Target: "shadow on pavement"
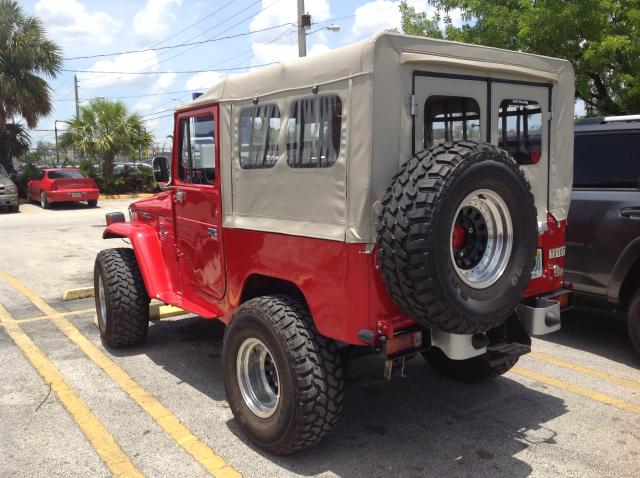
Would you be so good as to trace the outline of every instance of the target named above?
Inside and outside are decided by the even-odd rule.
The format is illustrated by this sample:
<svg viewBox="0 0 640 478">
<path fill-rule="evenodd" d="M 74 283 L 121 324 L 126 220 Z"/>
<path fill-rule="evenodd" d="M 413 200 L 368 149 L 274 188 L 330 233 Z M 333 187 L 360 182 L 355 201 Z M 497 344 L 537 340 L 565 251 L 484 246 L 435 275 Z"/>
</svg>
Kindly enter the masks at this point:
<svg viewBox="0 0 640 478">
<path fill-rule="evenodd" d="M 56 202 L 51 204 L 47 210 L 54 211 L 62 211 L 82 209 L 100 209 L 100 202 L 97 206 L 90 208 L 86 202 Z"/>
<path fill-rule="evenodd" d="M 555 333 L 539 337 L 538 339 L 589 352 L 631 367 L 640 368 L 640 355 L 636 353 L 629 339 L 626 322 L 623 318 L 614 315 L 602 309 L 581 307 L 576 308 L 564 313 L 562 317 L 562 329 Z"/>
<path fill-rule="evenodd" d="M 420 357 L 410 361 L 408 378 L 380 383 L 383 361 L 377 357 L 367 357 L 356 362 L 350 372 L 351 379 L 347 382 L 343 415 L 334 434 L 317 446 L 294 456 L 278 457 L 264 453 L 249 442 L 232 419 L 226 425 L 249 447 L 289 472 L 310 476 L 330 471 L 342 477 L 407 476 L 493 476 L 523 477 L 532 474 L 532 467 L 515 456 L 532 445 L 554 446 L 556 433 L 544 425 L 567 411 L 562 399 L 530 389 L 506 377 L 475 385 L 458 384 L 437 376 Z M 224 327 L 215 321 L 193 317 L 181 320 L 152 323 L 144 346 L 126 350 L 110 350 L 115 355 L 146 355 L 168 372 L 215 400 L 225 400 L 220 360 Z"/>
</svg>

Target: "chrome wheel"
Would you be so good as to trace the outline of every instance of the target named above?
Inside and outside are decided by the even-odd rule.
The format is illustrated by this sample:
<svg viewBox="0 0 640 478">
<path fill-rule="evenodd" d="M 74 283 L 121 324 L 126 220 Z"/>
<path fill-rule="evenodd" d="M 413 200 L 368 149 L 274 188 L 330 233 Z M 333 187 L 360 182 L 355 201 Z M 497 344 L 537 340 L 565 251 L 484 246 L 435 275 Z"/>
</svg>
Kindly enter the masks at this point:
<svg viewBox="0 0 640 478">
<path fill-rule="evenodd" d="M 100 330 L 103 334 L 106 332 L 106 322 L 107 310 L 105 289 L 102 277 L 102 274 L 98 273 L 98 282 L 97 287 L 99 303 L 99 307 L 98 322 Z"/>
<path fill-rule="evenodd" d="M 451 229 L 451 242 L 450 247 L 451 257 L 456 273 L 464 283 L 475 289 L 483 289 L 489 287 L 501 277 L 507 267 L 513 245 L 513 227 L 508 207 L 502 198 L 495 192 L 487 189 L 479 189 L 466 196 L 457 209 Z"/>
<path fill-rule="evenodd" d="M 241 394 L 247 407 L 257 416 L 261 418 L 268 418 L 273 415 L 278 407 L 280 384 L 277 366 L 270 351 L 264 343 L 256 338 L 248 338 L 241 345 L 238 351 L 236 365 L 237 378 Z"/>
</svg>

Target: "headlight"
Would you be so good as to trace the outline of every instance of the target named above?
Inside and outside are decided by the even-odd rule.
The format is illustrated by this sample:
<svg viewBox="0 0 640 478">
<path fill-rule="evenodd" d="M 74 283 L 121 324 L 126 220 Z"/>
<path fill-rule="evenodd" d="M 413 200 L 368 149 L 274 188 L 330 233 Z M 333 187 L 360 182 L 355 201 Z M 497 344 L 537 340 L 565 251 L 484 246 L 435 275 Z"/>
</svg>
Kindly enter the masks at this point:
<svg viewBox="0 0 640 478">
<path fill-rule="evenodd" d="M 130 222 L 132 221 L 136 221 L 137 219 L 137 210 L 136 212 L 133 208 L 129 207 L 128 210 Z"/>
</svg>

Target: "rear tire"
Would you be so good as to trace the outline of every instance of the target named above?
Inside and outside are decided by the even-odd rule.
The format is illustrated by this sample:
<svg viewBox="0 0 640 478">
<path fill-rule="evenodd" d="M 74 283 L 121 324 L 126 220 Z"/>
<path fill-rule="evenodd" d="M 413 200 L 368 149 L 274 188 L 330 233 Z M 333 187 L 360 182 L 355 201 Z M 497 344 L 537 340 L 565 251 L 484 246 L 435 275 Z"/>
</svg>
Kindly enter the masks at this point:
<svg viewBox="0 0 640 478">
<path fill-rule="evenodd" d="M 98 202 L 97 198 L 92 200 L 88 200 L 87 203 L 88 207 L 93 208 L 97 206 Z"/>
<path fill-rule="evenodd" d="M 628 311 L 627 320 L 628 331 L 630 339 L 636 351 L 640 354 L 640 291 L 638 291 L 631 300 Z"/>
<path fill-rule="evenodd" d="M 316 444 L 334 429 L 342 409 L 343 393 L 343 366 L 335 342 L 320 335 L 316 329 L 304 300 L 296 296 L 276 295 L 255 298 L 242 304 L 234 314 L 225 332 L 222 358 L 226 393 L 230 407 L 241 429 L 260 447 L 274 454 L 285 454 L 295 452 Z"/>
<path fill-rule="evenodd" d="M 149 307 L 150 299 L 147 293 L 133 250 L 126 248 L 115 248 L 101 251 L 96 258 L 94 270 L 94 292 L 97 315 L 101 338 L 104 344 L 110 347 L 124 347 L 142 343 L 146 337 L 149 321 Z"/>
</svg>

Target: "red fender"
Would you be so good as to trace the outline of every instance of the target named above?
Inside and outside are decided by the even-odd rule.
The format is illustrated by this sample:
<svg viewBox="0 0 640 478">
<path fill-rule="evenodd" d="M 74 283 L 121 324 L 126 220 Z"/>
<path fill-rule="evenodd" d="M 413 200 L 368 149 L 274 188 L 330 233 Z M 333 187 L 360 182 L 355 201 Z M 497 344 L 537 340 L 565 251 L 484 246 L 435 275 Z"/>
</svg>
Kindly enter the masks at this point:
<svg viewBox="0 0 640 478">
<path fill-rule="evenodd" d="M 175 303 L 174 289 L 161 249 L 161 244 L 156 231 L 152 226 L 135 222 L 118 222 L 107 226 L 103 233 L 103 239 L 118 238 L 128 238 L 131 242 L 148 294 L 151 298 L 155 298 L 167 303 Z"/>
</svg>

